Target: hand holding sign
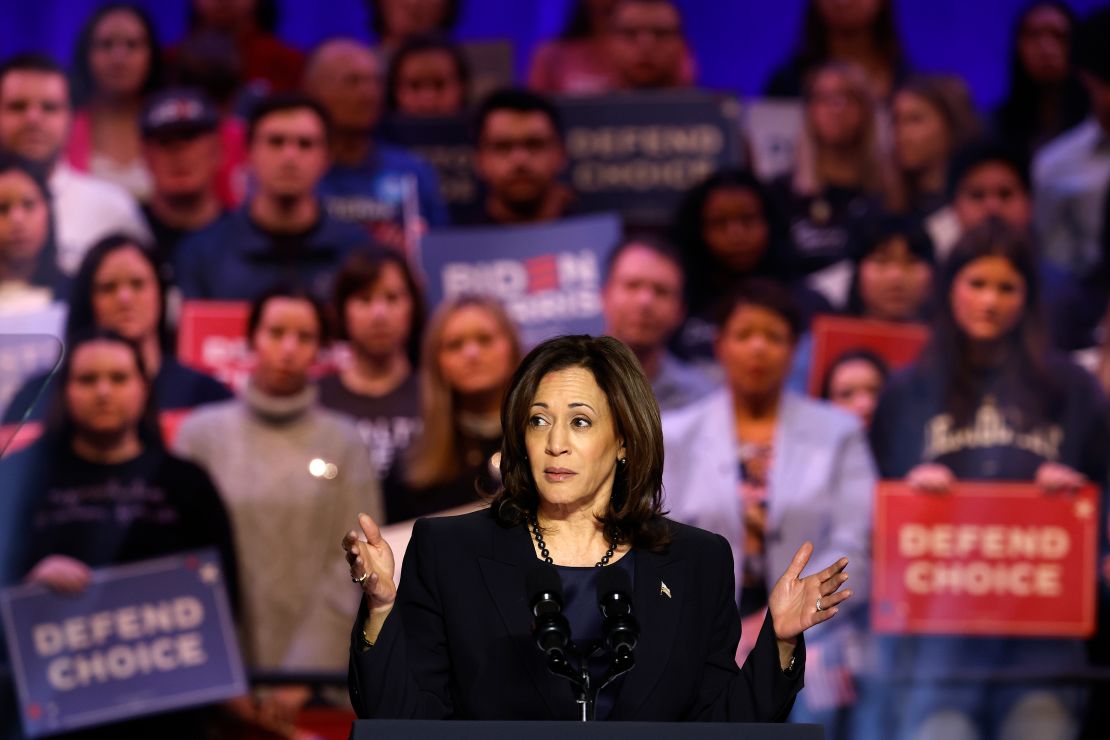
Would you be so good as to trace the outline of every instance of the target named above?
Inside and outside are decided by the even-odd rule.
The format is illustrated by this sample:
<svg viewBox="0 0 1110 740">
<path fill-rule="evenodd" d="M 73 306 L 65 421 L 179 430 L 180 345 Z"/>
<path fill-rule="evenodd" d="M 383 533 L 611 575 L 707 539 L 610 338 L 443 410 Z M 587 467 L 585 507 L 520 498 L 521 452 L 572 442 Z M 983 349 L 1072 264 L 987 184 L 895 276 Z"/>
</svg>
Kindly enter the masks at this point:
<svg viewBox="0 0 1110 740">
<path fill-rule="evenodd" d="M 913 489 L 921 492 L 938 493 L 945 493 L 951 490 L 956 481 L 955 475 L 949 467 L 937 463 L 923 463 L 910 470 L 905 480 Z"/>
<path fill-rule="evenodd" d="M 1038 468 L 1035 475 L 1035 483 L 1048 492 L 1063 492 L 1074 493 L 1089 482 L 1087 478 L 1077 471 L 1065 465 L 1052 462 L 1044 462 Z"/>
<path fill-rule="evenodd" d="M 32 568 L 26 579 L 28 583 L 36 583 L 44 585 L 57 592 L 74 594 L 83 592 L 88 586 L 92 573 L 91 569 L 85 564 L 73 558 L 62 555 L 51 555 L 44 558 Z"/>
</svg>

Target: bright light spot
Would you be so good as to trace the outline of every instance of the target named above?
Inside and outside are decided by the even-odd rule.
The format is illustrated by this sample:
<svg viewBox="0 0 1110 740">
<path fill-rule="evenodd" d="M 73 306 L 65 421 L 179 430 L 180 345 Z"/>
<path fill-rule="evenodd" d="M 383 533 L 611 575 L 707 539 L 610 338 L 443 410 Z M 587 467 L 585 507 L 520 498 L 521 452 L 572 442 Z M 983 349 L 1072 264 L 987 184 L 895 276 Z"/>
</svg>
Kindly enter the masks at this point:
<svg viewBox="0 0 1110 740">
<path fill-rule="evenodd" d="M 325 461 L 319 458 L 314 458 L 309 462 L 308 469 L 311 475 L 315 477 L 321 477 L 325 475 L 327 464 Z"/>
</svg>

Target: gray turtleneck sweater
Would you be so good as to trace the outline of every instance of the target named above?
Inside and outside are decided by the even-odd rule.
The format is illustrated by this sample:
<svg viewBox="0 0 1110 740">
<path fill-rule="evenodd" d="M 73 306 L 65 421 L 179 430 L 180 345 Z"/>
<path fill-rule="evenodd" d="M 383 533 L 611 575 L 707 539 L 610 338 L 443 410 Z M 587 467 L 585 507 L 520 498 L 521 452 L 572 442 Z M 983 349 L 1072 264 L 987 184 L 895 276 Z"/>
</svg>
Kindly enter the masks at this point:
<svg viewBox="0 0 1110 740">
<path fill-rule="evenodd" d="M 348 420 L 317 405 L 314 385 L 291 397 L 269 397 L 249 384 L 241 398 L 199 408 L 182 423 L 175 443 L 179 453 L 205 468 L 217 485 L 232 520 L 240 571 L 243 647 L 246 663 L 254 669 L 308 671 L 346 671 L 350 628 L 362 592 L 350 582 L 349 571 L 339 540 L 356 524 L 356 515 L 363 510 L 380 522 L 383 512 L 379 486 L 358 433 Z"/>
</svg>

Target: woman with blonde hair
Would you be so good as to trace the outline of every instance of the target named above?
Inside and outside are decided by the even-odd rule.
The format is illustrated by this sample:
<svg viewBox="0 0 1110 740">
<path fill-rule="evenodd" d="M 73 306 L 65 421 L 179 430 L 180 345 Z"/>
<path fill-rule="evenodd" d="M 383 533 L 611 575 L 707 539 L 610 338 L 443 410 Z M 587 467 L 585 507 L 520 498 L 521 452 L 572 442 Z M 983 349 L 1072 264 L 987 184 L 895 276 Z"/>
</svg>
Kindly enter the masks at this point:
<svg viewBox="0 0 1110 740">
<path fill-rule="evenodd" d="M 516 327 L 500 302 L 489 296 L 464 295 L 442 303 L 431 317 L 424 336 L 420 377 L 422 434 L 414 443 L 397 473 L 385 482 L 387 521 L 400 521 L 474 502 L 482 490 L 492 491 L 488 461 L 501 445 L 500 408 L 505 390 L 522 354 Z"/>
<path fill-rule="evenodd" d="M 893 177 L 883 154 L 878 107 L 863 70 L 851 64 L 831 62 L 817 68 L 807 82 L 804 98 L 804 127 L 793 173 L 778 183 L 796 254 L 796 266 L 800 272 L 811 276 L 810 282 L 836 305 L 842 303 L 848 280 L 837 290 L 812 275 L 843 262 L 851 255 L 859 226 L 874 213 L 891 190 Z"/>
</svg>

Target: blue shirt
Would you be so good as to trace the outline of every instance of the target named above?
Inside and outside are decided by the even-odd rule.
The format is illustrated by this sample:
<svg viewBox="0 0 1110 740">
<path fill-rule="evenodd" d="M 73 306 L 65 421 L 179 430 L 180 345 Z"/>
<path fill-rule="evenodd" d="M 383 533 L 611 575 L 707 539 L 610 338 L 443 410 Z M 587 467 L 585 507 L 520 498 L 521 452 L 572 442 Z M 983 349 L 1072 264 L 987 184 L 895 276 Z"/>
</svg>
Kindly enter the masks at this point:
<svg viewBox="0 0 1110 740">
<path fill-rule="evenodd" d="M 220 218 L 214 223 L 183 240 L 177 249 L 175 270 L 179 286 L 186 299 L 246 301 L 279 284 L 290 284 L 301 287 L 324 300 L 330 296 L 333 278 L 346 257 L 357 247 L 367 244 L 367 235 L 356 226 L 335 219 L 325 214 L 307 231 L 297 234 L 276 234 L 264 230 L 250 218 L 246 206 Z"/>
<path fill-rule="evenodd" d="M 369 227 L 375 223 L 389 222 L 401 225 L 406 189 L 411 181 L 415 186 L 419 217 L 432 227 L 449 224 L 448 212 L 440 192 L 437 176 L 431 166 L 422 159 L 401 148 L 377 142 L 366 159 L 356 167 L 334 164 L 320 183 L 318 190 L 330 215 L 335 218 Z"/>
</svg>

